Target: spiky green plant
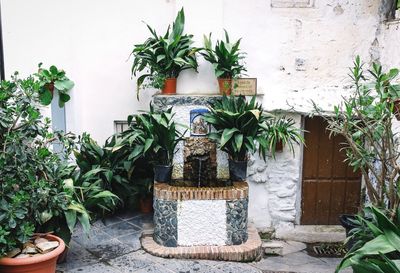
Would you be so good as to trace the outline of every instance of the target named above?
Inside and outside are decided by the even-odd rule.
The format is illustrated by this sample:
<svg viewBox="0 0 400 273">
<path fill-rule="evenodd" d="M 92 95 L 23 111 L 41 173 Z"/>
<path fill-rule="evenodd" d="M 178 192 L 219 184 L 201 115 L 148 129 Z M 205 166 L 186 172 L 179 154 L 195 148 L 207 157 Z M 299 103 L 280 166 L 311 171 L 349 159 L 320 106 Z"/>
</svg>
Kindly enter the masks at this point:
<svg viewBox="0 0 400 273">
<path fill-rule="evenodd" d="M 241 39 L 234 42 L 230 42 L 229 36 L 226 30 L 224 30 L 225 34 L 225 41 L 221 40 L 217 40 L 215 47 L 213 49 L 211 38 L 211 32 L 208 37 L 204 35 L 204 49 L 200 51 L 201 55 L 205 58 L 205 60 L 211 63 L 214 69 L 215 74 L 217 78 L 236 78 L 242 74 L 243 72 L 247 71 L 243 63 L 243 60 L 245 56 L 245 53 L 241 52 L 239 48 Z"/>
<path fill-rule="evenodd" d="M 171 32 L 169 25 L 165 35 L 158 35 L 156 30 L 147 25 L 152 36 L 147 39 L 144 43 L 135 45 L 132 53 L 134 60 L 132 67 L 132 75 L 136 76 L 139 72 L 146 71 L 137 78 L 137 96 L 139 96 L 139 91 L 146 80 L 146 86 L 162 89 L 166 78 L 174 78 L 178 77 L 181 71 L 188 69 L 193 69 L 197 72 L 198 62 L 197 64 L 196 53 L 199 49 L 192 46 L 193 42 L 193 35 L 189 34 L 183 34 L 185 19 L 183 7 L 179 12 L 173 24 Z"/>
<path fill-rule="evenodd" d="M 220 100 L 210 103 L 210 113 L 205 115 L 205 120 L 214 127 L 216 131 L 209 134 L 209 137 L 217 142 L 221 150 L 227 153 L 231 159 L 238 161 L 247 161 L 248 155 L 257 151 L 257 142 L 259 145 L 259 149 L 264 150 L 268 148 L 268 144 L 266 138 L 262 136 L 263 129 L 261 125 L 267 118 L 263 113 L 262 106 L 256 102 L 256 97 L 254 96 L 249 103 L 246 101 L 245 97 L 241 96 L 237 97 L 224 95 Z"/>
</svg>

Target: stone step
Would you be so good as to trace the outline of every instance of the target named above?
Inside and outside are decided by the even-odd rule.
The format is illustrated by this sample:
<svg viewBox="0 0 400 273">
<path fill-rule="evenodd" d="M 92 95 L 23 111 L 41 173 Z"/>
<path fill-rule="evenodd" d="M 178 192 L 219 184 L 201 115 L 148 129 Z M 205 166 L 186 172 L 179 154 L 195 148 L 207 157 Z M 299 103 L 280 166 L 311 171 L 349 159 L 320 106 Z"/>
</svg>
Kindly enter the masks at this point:
<svg viewBox="0 0 400 273">
<path fill-rule="evenodd" d="M 276 229 L 275 237 L 279 239 L 291 241 L 295 241 L 308 243 L 327 242 L 325 243 L 343 242 L 346 237 L 344 228 L 340 226 L 336 225 L 298 225 L 293 228 L 289 229 Z"/>
<path fill-rule="evenodd" d="M 306 244 L 301 242 L 291 241 L 290 241 L 268 240 L 270 241 L 263 241 L 262 247 L 265 254 L 268 255 L 278 255 L 282 256 L 293 253 L 301 251 L 305 249 L 306 249 Z"/>
</svg>

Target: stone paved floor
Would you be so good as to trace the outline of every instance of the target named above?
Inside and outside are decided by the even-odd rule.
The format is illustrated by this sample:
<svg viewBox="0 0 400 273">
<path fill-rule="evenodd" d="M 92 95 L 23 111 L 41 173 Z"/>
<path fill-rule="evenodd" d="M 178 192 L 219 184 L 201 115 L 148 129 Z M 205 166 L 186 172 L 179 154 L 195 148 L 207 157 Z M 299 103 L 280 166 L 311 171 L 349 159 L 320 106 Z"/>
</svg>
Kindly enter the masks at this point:
<svg viewBox="0 0 400 273">
<path fill-rule="evenodd" d="M 316 258 L 308 256 L 303 250 L 287 254 L 283 256 L 265 257 L 260 262 L 248 263 L 241 263 L 201 260 L 187 260 L 165 259 L 149 255 L 141 249 L 139 238 L 142 232 L 152 229 L 152 215 L 147 215 L 125 212 L 94 224 L 89 238 L 78 231 L 74 233 L 68 257 L 67 262 L 58 266 L 58 273 L 102 273 L 111 272 L 120 273 L 124 272 L 141 273 L 238 273 L 251 273 L 296 272 L 301 273 L 332 273 L 341 259 L 327 258 Z"/>
</svg>

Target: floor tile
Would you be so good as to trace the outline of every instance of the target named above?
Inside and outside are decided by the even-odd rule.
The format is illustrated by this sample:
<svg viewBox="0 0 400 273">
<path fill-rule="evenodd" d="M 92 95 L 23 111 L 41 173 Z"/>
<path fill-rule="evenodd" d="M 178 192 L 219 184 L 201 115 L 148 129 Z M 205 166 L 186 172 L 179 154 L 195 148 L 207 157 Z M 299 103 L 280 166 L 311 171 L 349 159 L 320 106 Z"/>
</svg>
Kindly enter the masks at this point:
<svg viewBox="0 0 400 273">
<path fill-rule="evenodd" d="M 114 238 L 117 237 L 122 236 L 133 233 L 138 232 L 141 230 L 140 228 L 129 223 L 124 221 L 121 222 L 110 226 L 108 226 L 101 230 L 105 232 L 109 235 Z"/>
</svg>

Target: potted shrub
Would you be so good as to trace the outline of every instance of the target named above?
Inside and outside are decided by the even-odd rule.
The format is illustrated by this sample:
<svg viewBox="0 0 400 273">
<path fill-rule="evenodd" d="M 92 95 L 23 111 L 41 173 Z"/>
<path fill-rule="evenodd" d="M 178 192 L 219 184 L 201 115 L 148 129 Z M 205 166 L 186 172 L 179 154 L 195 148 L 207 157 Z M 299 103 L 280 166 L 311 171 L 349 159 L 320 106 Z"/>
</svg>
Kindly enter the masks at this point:
<svg viewBox="0 0 400 273">
<path fill-rule="evenodd" d="M 54 94 L 54 90 L 58 91 L 59 99 L 58 103 L 60 107 L 64 107 L 65 103 L 69 101 L 70 99 L 69 91 L 74 87 L 74 82 L 69 79 L 66 75 L 65 71 L 59 69 L 53 65 L 48 69 L 42 68 L 42 64 L 40 62 L 38 72 L 34 75 L 38 78 L 40 87 L 39 92 L 39 96 L 41 103 L 45 105 L 49 105 L 53 98 Z"/>
<path fill-rule="evenodd" d="M 132 141 L 135 141 L 136 146 L 131 154 L 131 158 L 137 158 L 137 156 L 142 156 L 144 157 L 153 164 L 154 172 L 154 180 L 158 182 L 170 182 L 172 173 L 173 164 L 173 157 L 177 145 L 181 140 L 182 142 L 185 132 L 181 133 L 177 128 L 177 124 L 173 121 L 174 113 L 172 113 L 172 107 L 164 111 L 156 112 L 151 104 L 150 107 L 150 111 L 145 113 L 140 114 L 128 117 L 128 123 L 132 125 L 133 129 Z M 134 118 L 134 124 L 132 122 Z"/>
<path fill-rule="evenodd" d="M 249 155 L 259 151 L 259 155 L 265 160 L 268 152 L 274 153 L 275 145 L 277 141 L 281 140 L 288 144 L 291 150 L 294 151 L 293 147 L 294 143 L 304 142 L 299 130 L 293 127 L 294 123 L 292 119 L 286 119 L 282 117 L 277 119 L 271 115 L 266 115 L 261 105 L 256 102 L 256 98 L 254 95 L 249 103 L 244 96 L 234 96 L 232 95 L 228 97 L 224 94 L 222 98 L 210 104 L 210 113 L 205 114 L 205 120 L 214 127 L 215 131 L 210 133 L 209 137 L 217 142 L 220 149 L 228 154 L 229 158 L 229 167 L 230 177 L 232 181 L 245 181 L 247 174 L 247 164 Z M 275 132 L 279 132 L 278 137 Z"/>
<path fill-rule="evenodd" d="M 400 272 L 400 265 L 399 261 L 400 255 L 400 250 L 399 246 L 400 236 L 399 222 L 400 218 L 400 210 L 394 211 L 384 210 L 371 205 L 364 208 L 362 212 L 356 216 L 352 223 L 354 227 L 345 242 L 351 242 L 352 245 L 344 258 L 338 266 L 335 272 L 339 272 L 344 269 L 351 266 L 354 273 L 371 272 Z"/>
<path fill-rule="evenodd" d="M 225 41 L 221 40 L 217 40 L 215 47 L 213 48 L 211 40 L 211 32 L 208 37 L 204 35 L 204 49 L 200 51 L 201 55 L 205 58 L 205 60 L 211 63 L 214 69 L 215 74 L 218 80 L 219 88 L 221 94 L 225 94 L 230 95 L 232 88 L 232 80 L 240 76 L 243 72 L 247 71 L 243 63 L 245 53 L 241 52 L 239 48 L 241 39 L 234 42 L 230 42 L 229 36 L 226 30 L 224 30 L 225 34 Z"/>
<path fill-rule="evenodd" d="M 283 152 L 283 147 L 287 145 L 290 151 L 294 154 L 294 144 L 300 144 L 300 142 L 304 142 L 304 140 L 300 130 L 294 127 L 295 123 L 292 118 L 287 118 L 284 116 L 279 116 L 267 120 L 264 124 L 261 124 L 262 128 L 266 130 L 262 133 L 267 141 L 269 146 L 269 150 L 274 158 L 276 152 Z"/>
<path fill-rule="evenodd" d="M 32 257 L 28 253 L 18 259 L 11 256 L 22 255 L 27 249 L 26 245 L 39 228 L 54 217 L 63 214 L 68 208 L 71 202 L 63 187 L 63 182 L 60 178 L 59 173 L 55 170 L 60 161 L 59 156 L 51 152 L 48 145 L 57 137 L 49 129 L 49 120 L 42 118 L 38 108 L 38 98 L 39 84 L 31 77 L 24 80 L 17 79 L 16 74 L 11 81 L 2 81 L 0 85 L 0 114 L 1 118 L 0 127 L 0 178 L 0 253 L 0 272 L 55 272 L 55 264 L 59 254 L 63 252 L 65 246 L 61 238 L 49 235 L 44 236 L 52 243 L 56 242 L 57 247 L 48 253 Z M 39 246 L 35 244 L 36 248 L 29 250 L 33 251 Z"/>
<path fill-rule="evenodd" d="M 328 115 L 314 104 L 316 112 L 327 119 L 329 133 L 336 135 L 342 135 L 346 141 L 341 144 L 346 153 L 346 159 L 354 170 L 360 170 L 363 176 L 363 182 L 365 186 L 365 194 L 369 203 L 377 207 L 382 208 L 389 218 L 394 219 L 395 213 L 399 208 L 400 198 L 398 191 L 400 186 L 398 178 L 400 174 L 400 167 L 398 163 L 400 158 L 400 152 L 398 144 L 398 134 L 393 125 L 393 117 L 394 101 L 398 98 L 397 94 L 398 86 L 393 83 L 399 71 L 395 68 L 385 72 L 379 64 L 373 64 L 367 76 L 359 57 L 357 55 L 350 75 L 354 83 L 354 88 L 350 96 L 344 98 L 342 103 L 334 107 L 333 115 Z M 342 222 L 346 229 L 353 229 L 354 215 L 342 215 Z"/>
<path fill-rule="evenodd" d="M 152 36 L 147 39 L 144 43 L 135 45 L 132 53 L 134 60 L 132 67 L 132 73 L 135 77 L 139 72 L 146 71 L 142 75 L 137 78 L 137 96 L 139 96 L 139 90 L 144 87 L 151 87 L 162 90 L 162 94 L 176 94 L 176 80 L 182 70 L 193 69 L 197 72 L 198 64 L 196 58 L 196 53 L 199 49 L 192 47 L 193 41 L 193 35 L 187 34 L 183 34 L 185 19 L 183 8 L 179 11 L 171 30 L 169 26 L 164 35 L 157 35 L 156 30 L 147 25 Z"/>
</svg>

